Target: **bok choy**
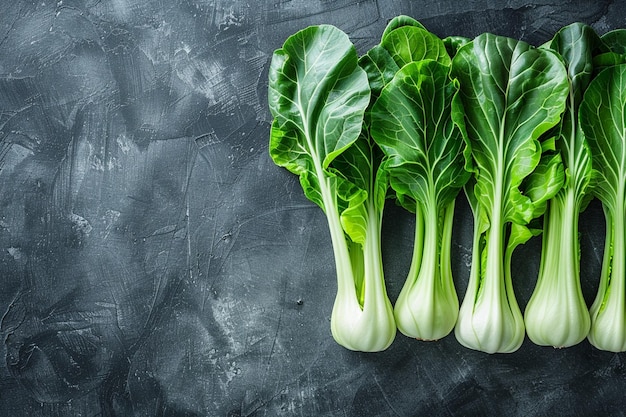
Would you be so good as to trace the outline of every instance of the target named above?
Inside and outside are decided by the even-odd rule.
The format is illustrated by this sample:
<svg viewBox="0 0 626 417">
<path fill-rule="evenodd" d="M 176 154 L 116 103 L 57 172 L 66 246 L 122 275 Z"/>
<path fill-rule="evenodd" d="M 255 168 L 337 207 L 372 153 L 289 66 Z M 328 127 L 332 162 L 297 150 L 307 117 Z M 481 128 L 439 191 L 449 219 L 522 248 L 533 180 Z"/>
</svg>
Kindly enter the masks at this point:
<svg viewBox="0 0 626 417">
<path fill-rule="evenodd" d="M 590 327 L 589 310 L 583 297 L 580 280 L 580 249 L 578 233 L 579 214 L 583 211 L 591 197 L 588 192 L 592 174 L 591 154 L 584 134 L 578 122 L 578 112 L 584 93 L 594 74 L 593 67 L 594 53 L 600 45 L 600 38 L 590 26 L 578 22 L 561 29 L 547 46 L 562 57 L 568 72 L 569 91 L 564 112 L 561 121 L 555 128 L 556 144 L 564 162 L 566 177 L 564 187 L 550 200 L 544 221 L 543 243 L 539 273 L 537 283 L 525 311 L 526 330 L 530 340 L 537 344 L 558 347 L 566 347 L 574 345 L 586 338 Z"/>
<path fill-rule="evenodd" d="M 602 203 L 606 221 L 606 231 L 604 251 L 599 287 L 596 297 L 590 309 L 591 327 L 588 338 L 591 344 L 599 349 L 615 352 L 626 351 L 626 63 L 604 69 L 597 75 L 589 85 L 580 107 L 580 121 L 582 129 L 590 145 L 594 170 L 594 180 L 593 193 Z"/>
<path fill-rule="evenodd" d="M 402 204 L 416 213 L 415 237 L 412 260 L 408 276 L 396 303 L 394 311 L 398 329 L 405 335 L 423 340 L 437 340 L 447 335 L 455 326 L 459 305 L 451 270 L 450 250 L 452 234 L 452 224 L 456 196 L 469 177 L 469 172 L 465 170 L 466 158 L 464 153 L 467 148 L 462 131 L 463 116 L 462 107 L 457 98 L 458 85 L 449 78 L 449 66 L 429 59 L 410 63 L 402 67 L 382 92 L 372 111 L 372 135 L 386 155 L 386 166 L 391 185 Z"/>
<path fill-rule="evenodd" d="M 269 151 L 275 163 L 298 175 L 306 197 L 321 207 L 327 218 L 335 261 L 338 287 L 331 318 L 331 334 L 339 344 L 351 350 L 364 351 L 378 351 L 386 349 L 395 338 L 396 330 L 392 307 L 387 295 L 383 275 L 380 242 L 382 215 L 388 182 L 385 172 L 379 169 L 379 160 L 367 138 L 361 135 L 365 111 L 370 101 L 370 89 L 366 72 L 359 66 L 356 50 L 346 34 L 331 25 L 321 25 L 307 28 L 289 37 L 281 48 L 274 52 L 269 71 L 269 106 L 274 119 L 271 127 Z"/>
<path fill-rule="evenodd" d="M 405 16 L 399 16 L 390 22 L 384 32 L 380 44 L 371 49 L 360 61 L 369 76 L 375 103 L 367 117 L 369 132 L 385 154 L 384 165 L 398 202 L 415 215 L 415 233 L 412 259 L 407 278 L 395 304 L 394 313 L 398 329 L 405 335 L 422 340 L 436 340 L 445 336 L 453 329 L 458 313 L 458 300 L 451 272 L 450 249 L 455 197 L 470 175 L 464 168 L 466 143 L 458 124 L 463 121 L 461 104 L 457 99 L 458 85 L 450 80 L 449 73 L 451 60 L 441 39 L 429 32 L 418 22 Z M 456 106 L 453 113 L 453 100 Z"/>
<path fill-rule="evenodd" d="M 522 343 L 525 333 L 523 318 L 515 296 L 511 274 L 512 253 L 517 246 L 524 243 L 538 231 L 530 222 L 544 212 L 547 200 L 553 197 L 564 184 L 564 171 L 560 156 L 556 151 L 554 141 L 542 135 L 558 123 L 564 110 L 568 91 L 567 72 L 559 57 L 551 51 L 533 47 L 525 42 L 485 33 L 459 48 L 452 62 L 452 76 L 460 81 L 460 96 L 464 106 L 465 124 L 473 158 L 473 177 L 466 186 L 466 191 L 474 216 L 473 256 L 468 287 L 461 306 L 455 332 L 458 341 L 466 347 L 490 353 L 516 351 Z"/>
</svg>

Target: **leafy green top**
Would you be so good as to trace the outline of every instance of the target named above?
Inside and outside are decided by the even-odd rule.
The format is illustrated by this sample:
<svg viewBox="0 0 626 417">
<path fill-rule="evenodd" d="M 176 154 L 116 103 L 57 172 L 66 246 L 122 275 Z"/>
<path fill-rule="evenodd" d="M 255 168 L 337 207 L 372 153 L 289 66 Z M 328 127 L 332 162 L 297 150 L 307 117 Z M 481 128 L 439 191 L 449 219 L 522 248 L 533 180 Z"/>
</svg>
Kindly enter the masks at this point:
<svg viewBox="0 0 626 417">
<path fill-rule="evenodd" d="M 481 35 L 459 49 L 453 61 L 452 76 L 458 78 L 465 111 L 466 130 L 470 139 L 474 161 L 475 185 L 469 194 L 473 206 L 480 203 L 483 215 L 490 216 L 496 210 L 501 211 L 504 222 L 514 222 L 524 226 L 539 214 L 547 199 L 561 187 L 563 179 L 544 174 L 546 169 L 557 169 L 553 164 L 560 164 L 560 158 L 550 157 L 542 174 L 530 176 L 540 164 L 543 151 L 550 150 L 551 145 L 548 141 L 543 147 L 540 141 L 541 136 L 558 122 L 563 111 L 568 90 L 567 75 L 564 67 L 558 56 L 553 52 L 535 48 L 524 42 L 487 33 Z M 535 194 L 525 193 L 519 188 L 535 188 Z M 486 222 L 483 227 L 488 227 L 489 218 L 481 218 Z"/>
</svg>

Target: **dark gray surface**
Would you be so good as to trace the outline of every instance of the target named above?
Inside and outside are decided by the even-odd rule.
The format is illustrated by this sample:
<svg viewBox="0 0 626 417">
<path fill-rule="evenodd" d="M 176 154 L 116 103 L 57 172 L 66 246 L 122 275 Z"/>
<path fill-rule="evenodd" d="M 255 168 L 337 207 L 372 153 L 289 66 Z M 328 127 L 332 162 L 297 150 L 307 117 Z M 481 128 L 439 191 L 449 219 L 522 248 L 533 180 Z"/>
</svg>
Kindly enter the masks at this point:
<svg viewBox="0 0 626 417">
<path fill-rule="evenodd" d="M 441 37 L 455 34 L 470 37 L 488 31 L 541 44 L 567 23 L 583 20 L 601 33 L 626 26 L 625 2 L 483 1 L 244 1 L 72 0 L 2 1 L 0 8 L 0 304 L 3 365 L 0 369 L 0 416 L 435 416 L 622 415 L 626 388 L 624 355 L 598 351 L 585 342 L 564 351 L 535 346 L 527 340 L 516 354 L 490 355 L 462 348 L 451 335 L 438 343 L 420 343 L 400 335 L 387 351 L 375 354 L 352 353 L 333 343 L 328 323 L 335 292 L 334 262 L 323 212 L 304 198 L 296 178 L 273 164 L 266 153 L 270 118 L 266 102 L 267 68 L 271 54 L 292 33 L 310 24 L 332 23 L 349 33 L 361 53 L 376 44 L 388 19 L 400 13 L 411 15 Z M 413 232 L 412 217 L 391 204 L 386 212 L 383 247 L 388 289 L 392 301 L 396 299 L 408 268 Z M 604 227 L 601 207 L 595 201 L 581 218 L 583 290 L 589 304 L 594 297 L 603 247 Z M 464 292 L 470 264 L 471 212 L 460 197 L 455 224 L 453 269 L 460 297 Z M 514 253 L 515 286 L 521 306 L 525 307 L 536 278 L 540 241 L 536 238 Z"/>
</svg>

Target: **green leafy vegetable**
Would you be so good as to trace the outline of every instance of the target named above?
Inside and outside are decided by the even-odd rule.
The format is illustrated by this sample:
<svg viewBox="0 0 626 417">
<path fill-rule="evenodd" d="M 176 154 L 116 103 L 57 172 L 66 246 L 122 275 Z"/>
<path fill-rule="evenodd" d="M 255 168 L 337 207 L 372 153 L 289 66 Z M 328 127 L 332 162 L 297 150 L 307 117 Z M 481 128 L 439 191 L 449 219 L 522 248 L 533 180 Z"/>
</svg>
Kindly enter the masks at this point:
<svg viewBox="0 0 626 417">
<path fill-rule="evenodd" d="M 559 347 L 567 347 L 579 343 L 587 336 L 590 326 L 589 312 L 581 290 L 580 277 L 580 248 L 578 234 L 579 215 L 584 209 L 590 198 L 587 193 L 592 175 L 591 155 L 585 136 L 578 123 L 578 111 L 583 95 L 593 76 L 593 55 L 601 40 L 592 28 L 579 22 L 560 29 L 548 46 L 563 58 L 568 72 L 569 92 L 565 111 L 560 122 L 552 132 L 558 138 L 556 143 L 566 169 L 566 183 L 550 202 L 545 218 L 542 254 L 537 284 L 526 308 L 524 317 L 528 336 L 535 344 Z"/>
<path fill-rule="evenodd" d="M 460 85 L 460 94 L 465 112 L 465 125 L 470 142 L 474 166 L 474 179 L 466 185 L 466 191 L 474 216 L 473 258 L 467 291 L 463 300 L 455 330 L 456 337 L 463 346 L 491 353 L 516 351 L 525 337 L 523 318 L 515 297 L 511 275 L 511 259 L 514 248 L 525 242 L 538 231 L 529 223 L 545 211 L 547 200 L 553 197 L 563 184 L 564 172 L 560 156 L 554 149 L 554 141 L 541 136 L 560 121 L 568 91 L 567 73 L 559 57 L 551 51 L 535 48 L 523 42 L 490 34 L 482 34 L 459 49 L 452 62 L 452 76 L 458 78 Z"/>
<path fill-rule="evenodd" d="M 372 135 L 386 155 L 386 169 L 390 177 L 391 185 L 404 205 L 416 213 L 415 243 L 410 271 L 394 309 L 398 329 L 405 335 L 423 340 L 437 340 L 447 335 L 453 328 L 457 318 L 459 306 L 451 271 L 450 252 L 452 224 L 455 198 L 469 177 L 469 172 L 465 170 L 465 155 L 466 143 L 462 134 L 463 115 L 462 106 L 457 100 L 458 84 L 449 79 L 449 66 L 433 60 L 424 60 L 408 64 L 401 68 L 381 93 L 372 110 Z"/>
<path fill-rule="evenodd" d="M 370 89 L 365 71 L 359 67 L 355 48 L 346 35 L 338 29 L 328 24 L 307 28 L 291 36 L 273 55 L 269 73 L 269 107 L 274 118 L 270 136 L 270 154 L 275 163 L 298 175 L 305 195 L 323 209 L 327 218 L 335 258 L 338 288 L 331 318 L 331 331 L 336 341 L 347 349 L 362 351 L 378 351 L 386 349 L 395 338 L 396 328 L 391 304 L 387 296 L 384 281 L 380 245 L 380 235 L 385 194 L 388 185 L 386 175 L 378 166 L 376 155 L 366 137 L 361 135 L 364 113 L 370 102 Z"/>
<path fill-rule="evenodd" d="M 396 17 L 390 21 L 383 33 L 380 44 L 375 46 L 365 55 L 360 59 L 360 64 L 368 74 L 373 98 L 377 98 L 384 86 L 391 81 L 398 70 L 406 64 L 426 59 L 431 59 L 439 61 L 445 64 L 450 64 L 450 59 L 443 43 L 438 37 L 427 30 L 417 21 L 409 17 L 401 15 Z"/>
<path fill-rule="evenodd" d="M 573 346 L 586 336 L 595 347 L 616 352 L 626 351 L 626 30 L 619 29 L 599 37 L 588 25 L 577 23 L 561 28 L 552 40 L 538 48 L 517 40 L 486 33 L 471 40 L 455 35 L 441 40 L 412 17 L 401 15 L 390 20 L 379 42 L 360 59 L 347 35 L 331 25 L 312 26 L 294 34 L 273 54 L 269 72 L 268 102 L 273 119 L 268 150 L 275 163 L 298 175 L 306 197 L 323 209 L 327 219 L 337 273 L 337 293 L 331 317 L 331 332 L 338 344 L 355 351 L 381 351 L 393 342 L 397 328 L 405 335 L 423 340 L 439 340 L 453 329 L 461 345 L 486 352 L 514 352 L 521 345 L 526 330 L 533 343 L 558 347 Z M 393 309 L 386 292 L 381 253 L 382 220 L 386 198 L 391 195 L 415 216 L 415 237 L 410 271 Z M 605 253 L 597 296 L 588 312 L 581 290 L 580 271 L 579 215 L 594 196 L 602 202 L 606 219 Z M 468 287 L 460 309 L 451 271 L 451 238 L 455 199 L 463 186 L 474 216 L 473 256 Z M 544 231 L 539 276 L 523 318 L 516 300 L 511 269 L 514 249 Z"/>
<path fill-rule="evenodd" d="M 371 49 L 360 61 L 369 78 L 375 105 L 366 115 L 366 131 L 372 135 L 385 154 L 384 166 L 390 177 L 398 202 L 416 215 L 415 241 L 410 271 L 394 309 L 397 326 L 405 335 L 424 340 L 440 339 L 452 330 L 458 314 L 458 302 L 450 270 L 450 244 L 454 198 L 469 175 L 463 169 L 463 151 L 465 143 L 461 137 L 459 129 L 451 120 L 451 101 L 459 88 L 448 79 L 450 60 L 442 40 L 425 29 L 419 22 L 405 16 L 399 16 L 391 21 L 384 32 L 380 44 Z M 432 189 L 429 195 L 425 191 L 420 194 L 415 180 Z M 418 123 L 426 124 L 417 137 L 411 134 Z M 431 224 L 424 230 L 425 214 L 431 217 Z M 426 240 L 430 246 L 423 257 Z M 417 151 L 410 149 L 417 144 L 422 147 Z M 403 130 L 403 123 L 411 131 Z M 459 168 L 460 177 L 453 168 Z M 437 201 L 431 203 L 431 196 Z M 419 169 L 421 162 L 426 164 Z M 448 184 L 449 177 L 454 179 Z"/>
<path fill-rule="evenodd" d="M 623 64 L 605 69 L 597 75 L 588 87 L 580 107 L 580 125 L 590 145 L 594 169 L 594 194 L 602 203 L 606 220 L 606 232 L 604 254 L 598 292 L 590 309 L 591 319 L 591 328 L 588 337 L 591 344 L 600 349 L 615 352 L 626 351 L 626 225 L 625 221 L 626 209 L 626 65 Z"/>
</svg>

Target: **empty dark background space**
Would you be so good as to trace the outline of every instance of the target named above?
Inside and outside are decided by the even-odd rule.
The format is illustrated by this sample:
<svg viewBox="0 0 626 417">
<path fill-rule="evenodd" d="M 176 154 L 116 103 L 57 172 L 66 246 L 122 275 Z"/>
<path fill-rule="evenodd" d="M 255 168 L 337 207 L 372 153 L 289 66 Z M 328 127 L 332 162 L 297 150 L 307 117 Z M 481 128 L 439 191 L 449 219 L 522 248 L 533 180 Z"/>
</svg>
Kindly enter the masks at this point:
<svg viewBox="0 0 626 417">
<path fill-rule="evenodd" d="M 297 178 L 272 164 L 267 151 L 270 117 L 267 104 L 267 69 L 272 52 L 291 34 L 311 24 L 331 23 L 347 32 L 361 53 L 377 43 L 388 20 L 399 14 L 412 15 L 438 36 L 459 35 L 471 37 L 487 31 L 540 45 L 560 28 L 576 20 L 590 24 L 601 34 L 626 25 L 626 5 L 624 1 L 422 0 L 250 1 L 78 0 L 4 1 L 0 3 L 0 303 L 1 326 L 0 416 L 437 416 L 622 415 L 626 382 L 623 355 L 598 351 L 585 342 L 564 350 L 535 346 L 527 340 L 516 354 L 490 355 L 462 348 L 452 335 L 436 343 L 417 342 L 399 334 L 389 350 L 375 354 L 351 353 L 331 339 L 329 321 L 336 287 L 332 252 L 323 212 L 303 197 Z M 413 217 L 391 203 L 386 211 L 382 243 L 388 291 L 394 302 L 408 269 L 413 239 Z M 583 295 L 590 305 L 597 286 L 604 241 L 603 209 L 594 201 L 580 219 Z M 460 195 L 455 219 L 453 268 L 459 296 L 464 294 L 471 258 L 472 217 L 464 197 Z M 536 280 L 541 244 L 537 237 L 514 253 L 515 288 L 523 309 Z"/>
</svg>

